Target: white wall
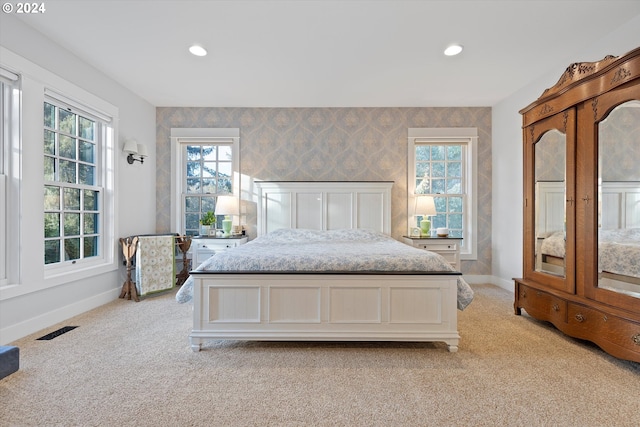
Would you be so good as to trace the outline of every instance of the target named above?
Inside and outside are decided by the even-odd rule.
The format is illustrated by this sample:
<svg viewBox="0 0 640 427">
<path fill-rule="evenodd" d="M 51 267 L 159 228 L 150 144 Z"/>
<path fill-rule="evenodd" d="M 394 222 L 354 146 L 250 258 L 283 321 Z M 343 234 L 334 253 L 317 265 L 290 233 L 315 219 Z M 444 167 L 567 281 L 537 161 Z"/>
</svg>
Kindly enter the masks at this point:
<svg viewBox="0 0 640 427">
<path fill-rule="evenodd" d="M 115 189 L 117 218 L 113 218 L 117 236 L 155 232 L 155 107 L 148 103 L 25 24 L 13 16 L 4 14 L 0 31 L 0 42 L 3 47 L 111 104 L 119 109 L 118 138 L 116 160 L 116 185 Z M 28 220 L 32 211 L 42 211 L 42 187 L 29 180 L 35 174 L 41 182 L 42 172 L 37 165 L 42 164 L 41 149 L 38 156 L 37 144 L 32 156 L 23 159 L 23 187 L 30 192 L 23 195 L 21 207 L 11 205 L 10 209 L 21 209 L 22 223 L 20 228 L 22 247 L 21 283 L 0 293 L 0 344 L 5 344 L 26 335 L 51 326 L 68 318 L 117 298 L 124 279 L 124 268 L 113 269 L 97 276 L 65 282 L 52 287 L 45 287 L 42 275 L 33 272 L 42 272 L 41 250 L 30 250 L 31 245 L 42 245 L 42 227 L 38 221 Z M 147 145 L 150 155 L 143 165 L 137 162 L 130 166 L 121 150 L 124 138 L 132 138 Z M 23 126 L 23 134 L 27 136 L 32 128 L 41 129 L 42 124 L 30 124 L 26 117 Z M 30 150 L 31 138 L 23 139 L 23 146 Z M 37 259 L 28 258 L 35 251 Z M 40 129 L 37 139 L 41 141 L 42 133 Z M 22 104 L 31 102 L 28 96 Z M 30 269 L 30 263 L 39 267 Z M 120 249 L 116 253 L 120 260 Z"/>
<path fill-rule="evenodd" d="M 522 119 L 518 111 L 537 99 L 545 90 L 556 83 L 568 65 L 575 62 L 589 62 L 601 60 L 607 55 L 620 56 L 640 46 L 640 14 L 599 41 L 588 46 L 581 52 L 568 52 L 566 62 L 557 67 L 511 96 L 493 107 L 492 115 L 493 147 L 492 155 L 493 165 L 492 187 L 493 191 L 492 212 L 492 253 L 493 257 L 492 268 L 495 283 L 507 289 L 513 289 L 512 277 L 522 277 L 523 213 L 523 180 Z"/>
</svg>

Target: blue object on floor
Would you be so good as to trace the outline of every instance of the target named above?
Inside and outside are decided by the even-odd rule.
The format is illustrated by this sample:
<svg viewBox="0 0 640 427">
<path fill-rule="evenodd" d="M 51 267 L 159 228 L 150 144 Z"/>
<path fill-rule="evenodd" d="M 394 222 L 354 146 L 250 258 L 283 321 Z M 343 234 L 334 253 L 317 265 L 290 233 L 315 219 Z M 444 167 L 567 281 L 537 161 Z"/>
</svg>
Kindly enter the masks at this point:
<svg viewBox="0 0 640 427">
<path fill-rule="evenodd" d="M 14 346 L 0 346 L 0 379 L 1 379 L 19 370 L 19 348 Z"/>
</svg>

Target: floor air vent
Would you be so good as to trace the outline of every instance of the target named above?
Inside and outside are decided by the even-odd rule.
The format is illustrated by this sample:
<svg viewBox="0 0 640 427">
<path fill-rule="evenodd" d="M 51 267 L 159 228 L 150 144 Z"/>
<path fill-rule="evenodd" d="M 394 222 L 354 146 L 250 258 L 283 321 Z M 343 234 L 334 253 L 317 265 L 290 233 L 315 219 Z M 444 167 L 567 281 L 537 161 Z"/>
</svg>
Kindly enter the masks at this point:
<svg viewBox="0 0 640 427">
<path fill-rule="evenodd" d="M 38 340 L 51 340 L 59 336 L 76 328 L 78 327 L 76 326 L 66 326 L 64 327 L 59 329 L 43 336 L 37 339 Z"/>
</svg>

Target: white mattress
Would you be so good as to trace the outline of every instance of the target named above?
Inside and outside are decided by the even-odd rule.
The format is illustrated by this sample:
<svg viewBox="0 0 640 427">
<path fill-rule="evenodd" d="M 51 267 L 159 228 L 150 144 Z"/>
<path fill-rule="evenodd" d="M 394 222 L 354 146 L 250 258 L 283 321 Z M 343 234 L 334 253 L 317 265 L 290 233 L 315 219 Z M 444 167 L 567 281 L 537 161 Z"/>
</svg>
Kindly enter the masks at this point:
<svg viewBox="0 0 640 427">
<path fill-rule="evenodd" d="M 248 243 L 213 256 L 196 268 L 196 271 L 241 272 L 374 272 L 432 272 L 449 273 L 455 271 L 441 255 L 406 245 L 378 232 L 360 229 L 322 231 L 301 229 L 281 229 L 255 239 Z M 462 310 L 473 300 L 473 292 L 462 277 L 458 277 L 458 308 Z M 176 296 L 178 302 L 191 301 L 193 281 L 190 276 Z"/>
</svg>

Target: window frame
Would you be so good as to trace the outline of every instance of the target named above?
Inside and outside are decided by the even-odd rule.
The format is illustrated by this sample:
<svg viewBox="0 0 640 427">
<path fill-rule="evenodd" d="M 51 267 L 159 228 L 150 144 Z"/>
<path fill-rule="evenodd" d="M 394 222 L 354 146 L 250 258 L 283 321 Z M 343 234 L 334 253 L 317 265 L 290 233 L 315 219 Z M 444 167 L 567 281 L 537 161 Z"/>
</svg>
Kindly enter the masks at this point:
<svg viewBox="0 0 640 427">
<path fill-rule="evenodd" d="M 54 107 L 54 128 L 49 127 L 43 123 L 44 133 L 48 132 L 54 135 L 54 147 L 59 147 L 52 153 L 43 152 L 44 157 L 52 159 L 55 165 L 53 180 L 48 180 L 44 176 L 44 189 L 54 187 L 59 189 L 57 208 L 44 208 L 44 214 L 53 213 L 59 215 L 59 231 L 58 236 L 50 237 L 45 236 L 45 268 L 70 262 L 71 264 L 84 263 L 90 258 L 102 258 L 104 251 L 102 247 L 103 238 L 101 232 L 104 228 L 104 216 L 102 210 L 104 204 L 103 169 L 102 160 L 105 134 L 103 135 L 104 127 L 109 125 L 105 121 L 85 111 L 83 107 L 71 106 L 47 95 L 43 104 Z M 65 215 L 79 215 L 78 234 L 72 237 L 83 242 L 88 236 L 97 238 L 97 254 L 90 257 L 84 254 L 85 245 L 81 243 L 78 248 L 78 258 L 67 259 L 63 255 L 65 251 L 65 242 L 70 239 L 65 230 Z M 58 162 L 67 162 L 71 161 L 76 169 L 76 182 L 80 171 L 79 166 L 87 164 L 94 168 L 92 183 L 68 182 L 59 176 L 62 169 Z M 76 128 L 74 136 L 59 129 L 61 110 L 76 115 Z M 60 137 L 69 137 L 76 140 L 74 158 L 70 159 L 63 156 L 60 152 Z M 47 242 L 58 241 L 59 258 L 57 262 L 46 263 L 46 248 Z M 79 155 L 81 141 L 88 141 L 94 145 L 92 162 L 81 160 Z M 93 122 L 92 141 L 79 134 L 79 118 L 87 119 Z M 64 190 L 78 191 L 79 208 L 72 208 L 65 205 Z M 97 215 L 98 220 L 93 233 L 87 233 L 83 225 L 86 214 Z M 96 195 L 97 208 L 87 209 L 84 202 L 85 196 L 85 191 L 93 191 Z"/>
<path fill-rule="evenodd" d="M 223 145 L 230 146 L 232 151 L 231 168 L 231 193 L 224 193 L 239 196 L 240 192 L 239 166 L 240 162 L 239 137 L 239 128 L 171 128 L 171 144 L 173 152 L 171 192 L 171 221 L 173 232 L 184 234 L 186 229 L 186 217 L 184 209 L 185 203 L 185 197 L 192 193 L 186 193 L 186 145 Z M 221 193 L 212 196 L 223 195 Z"/>
<path fill-rule="evenodd" d="M 418 164 L 428 164 L 430 173 L 431 181 L 429 186 L 432 191 L 428 192 L 420 192 L 415 194 L 433 196 L 435 200 L 438 215 L 431 218 L 431 227 L 433 231 L 438 227 L 448 227 L 450 236 L 455 237 L 461 237 L 457 232 L 464 233 L 467 211 L 464 207 L 468 198 L 468 193 L 467 188 L 468 180 L 466 179 L 468 167 L 467 166 L 469 157 L 467 153 L 468 145 L 457 141 L 439 142 L 418 142 L 414 141 L 414 153 L 417 152 L 419 147 L 430 147 L 429 159 L 424 161 L 417 159 L 414 160 L 416 167 L 416 172 L 411 183 L 415 183 L 418 176 Z M 460 159 L 449 159 L 447 147 L 461 147 Z M 448 192 L 449 182 L 454 179 L 460 181 L 460 191 L 456 193 Z M 443 159 L 434 159 L 433 147 L 444 147 Z M 458 214 L 462 215 L 460 227 L 453 227 L 450 215 Z M 462 199 L 462 205 L 459 211 L 451 211 L 452 199 Z M 457 176 L 449 174 L 450 165 L 456 163 L 460 165 L 460 172 Z M 435 167 L 437 163 L 442 163 L 444 168 L 442 177 L 434 173 Z M 435 188 L 438 181 L 442 181 L 442 187 L 446 187 L 445 192 L 437 192 Z M 445 205 L 444 210 L 438 208 L 439 203 L 443 198 Z M 447 220 L 445 224 L 438 224 L 443 214 Z M 416 221 L 423 219 L 419 215 Z M 414 221 L 413 227 L 417 226 Z"/>
<path fill-rule="evenodd" d="M 0 287 L 5 286 L 11 282 L 16 282 L 19 271 L 17 267 L 18 263 L 17 252 L 18 243 L 15 234 L 15 228 L 8 226 L 19 219 L 17 212 L 11 212 L 7 207 L 19 204 L 19 192 L 14 188 L 19 188 L 19 180 L 12 179 L 19 172 L 19 164 L 14 165 L 11 159 L 11 154 L 20 143 L 21 93 L 21 76 L 3 67 L 0 67 L 0 182 Z M 11 186 L 10 183 L 17 183 Z"/>
<path fill-rule="evenodd" d="M 94 121 L 95 125 L 94 134 L 95 150 L 94 154 L 96 158 L 94 162 L 95 168 L 93 185 L 73 183 L 66 183 L 58 180 L 50 181 L 44 180 L 44 168 L 43 172 L 43 189 L 48 186 L 58 186 L 63 194 L 65 188 L 96 191 L 98 195 L 98 214 L 99 218 L 97 226 L 98 230 L 98 252 L 97 256 L 66 260 L 64 256 L 60 262 L 46 264 L 43 259 L 45 278 L 58 276 L 68 272 L 103 264 L 113 258 L 110 235 L 115 236 L 115 230 L 107 219 L 111 210 L 115 215 L 113 192 L 114 182 L 109 183 L 109 163 L 114 161 L 108 153 L 114 151 L 115 144 L 112 124 L 114 119 L 108 116 L 85 103 L 73 100 L 47 88 L 42 106 L 44 112 L 44 103 L 52 104 L 61 109 Z M 61 213 L 60 229 L 64 227 L 63 215 L 65 211 L 60 205 Z M 60 239 L 64 245 L 64 234 L 61 230 Z M 43 139 L 46 128 L 43 121 Z M 79 235 L 84 236 L 82 228 Z M 80 215 L 84 211 L 81 206 Z M 75 163 L 80 163 L 79 158 Z M 43 215 L 45 210 L 43 205 Z"/>
<path fill-rule="evenodd" d="M 115 195 L 115 187 L 117 172 L 116 154 L 119 108 L 109 102 L 0 45 L 0 67 L 20 71 L 21 80 L 19 137 L 10 148 L 11 173 L 8 184 L 11 198 L 7 211 L 7 239 L 11 247 L 6 259 L 11 276 L 7 284 L 0 286 L 0 301 L 91 278 L 115 271 L 119 268 L 117 254 L 118 217 L 116 213 L 117 203 Z M 111 120 L 108 129 L 103 161 L 105 181 L 104 208 L 103 212 L 105 223 L 103 234 L 104 250 L 103 257 L 89 262 L 65 265 L 58 268 L 44 268 L 43 211 L 43 147 L 44 99 L 48 94 L 62 101 L 74 104 L 91 106 L 96 114 Z"/>
<path fill-rule="evenodd" d="M 477 184 L 478 180 L 477 173 L 477 145 L 478 139 L 477 128 L 409 128 L 408 133 L 408 181 L 407 192 L 408 234 L 413 227 L 414 219 L 413 213 L 415 200 L 416 159 L 415 150 L 418 145 L 466 145 L 466 154 L 462 160 L 462 164 L 464 179 L 462 186 L 464 190 L 463 205 L 463 237 L 460 255 L 462 260 L 477 260 Z M 435 196 L 443 196 L 438 194 L 426 193 Z"/>
</svg>

